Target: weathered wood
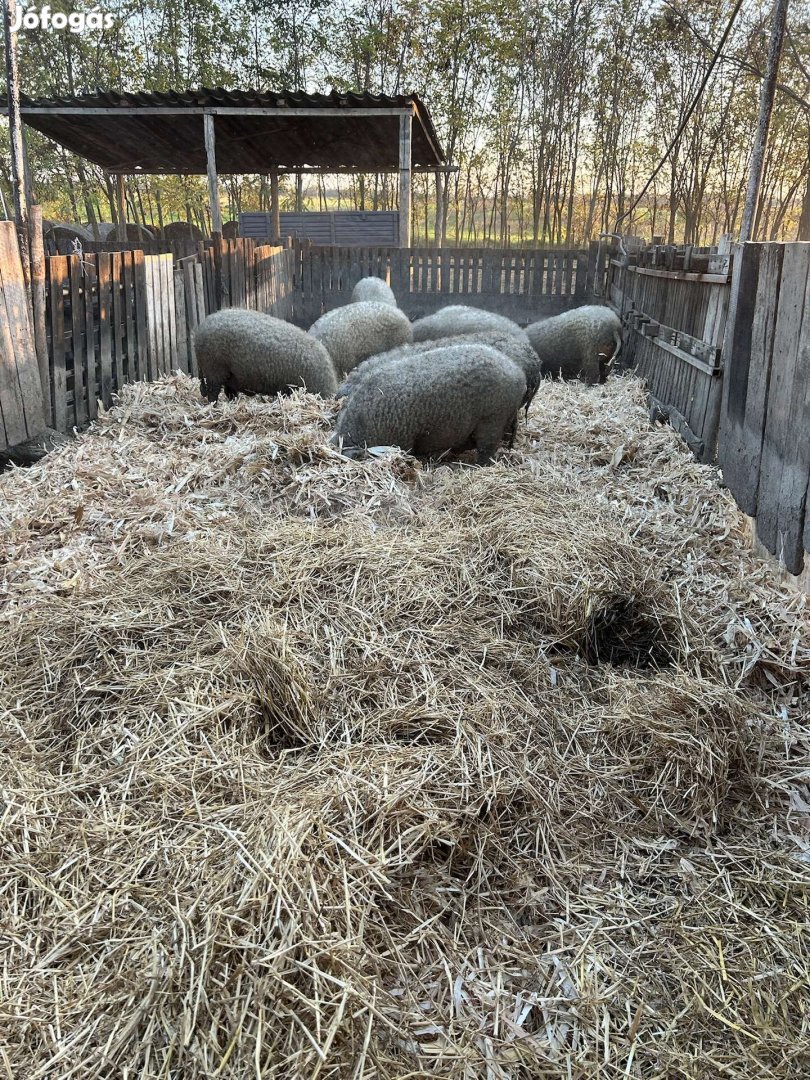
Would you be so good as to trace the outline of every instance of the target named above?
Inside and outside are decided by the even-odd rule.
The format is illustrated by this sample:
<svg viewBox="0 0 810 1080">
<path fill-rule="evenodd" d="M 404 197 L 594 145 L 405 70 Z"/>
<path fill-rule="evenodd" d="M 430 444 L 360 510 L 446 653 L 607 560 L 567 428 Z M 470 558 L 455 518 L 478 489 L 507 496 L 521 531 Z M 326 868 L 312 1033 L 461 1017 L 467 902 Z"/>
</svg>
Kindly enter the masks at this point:
<svg viewBox="0 0 810 1080">
<path fill-rule="evenodd" d="M 658 400 L 654 395 L 650 394 L 648 398 L 651 423 L 666 421 L 679 433 L 696 457 L 700 458 L 703 453 L 703 441 L 691 429 L 686 419 L 674 406 L 666 404 Z"/>
<path fill-rule="evenodd" d="M 116 205 L 118 232 L 121 241 L 126 242 L 128 238 L 126 229 L 127 221 L 125 183 L 125 177 L 121 174 L 116 174 L 115 179 Z"/>
<path fill-rule="evenodd" d="M 69 271 L 70 279 L 71 322 L 71 340 L 73 359 L 73 419 L 76 426 L 80 428 L 84 427 L 88 421 L 87 394 L 85 383 L 88 368 L 84 337 L 85 325 L 82 255 L 70 257 Z"/>
<path fill-rule="evenodd" d="M 96 334 L 96 322 L 94 306 L 94 295 L 97 279 L 96 259 L 85 257 L 83 261 L 84 322 L 85 347 L 84 351 L 85 363 L 85 389 L 88 420 L 94 420 L 97 416 L 98 374 Z"/>
<path fill-rule="evenodd" d="M 21 98 L 16 29 L 12 29 L 15 24 L 15 6 L 11 0 L 3 0 L 3 11 L 7 104 L 5 110 L 9 119 L 9 138 L 11 183 L 18 248 L 23 281 L 27 288 L 30 278 L 30 255 L 28 245 L 28 231 L 29 199 L 25 176 L 25 151 L 20 103 Z"/>
<path fill-rule="evenodd" d="M 214 117 L 210 112 L 206 112 L 203 117 L 209 194 L 210 209 L 213 234 L 222 234 L 222 219 L 219 195 L 215 145 L 215 128 Z"/>
<path fill-rule="evenodd" d="M 149 377 L 148 334 L 146 316 L 147 303 L 146 298 L 146 276 L 144 256 L 142 252 L 133 252 L 133 290 L 134 316 L 136 340 L 136 366 L 132 376 L 133 380 L 144 380 Z"/>
<path fill-rule="evenodd" d="M 4 438 L 8 446 L 39 435 L 46 425 L 43 409 L 42 387 L 31 322 L 27 289 L 14 224 L 3 221 L 0 225 L 0 406 L 3 416 Z"/>
<path fill-rule="evenodd" d="M 66 354 L 64 324 L 64 292 L 69 283 L 66 256 L 56 256 L 48 259 L 47 267 L 51 336 L 51 350 L 52 424 L 55 429 L 64 432 L 68 432 L 66 378 Z"/>
<path fill-rule="evenodd" d="M 273 170 L 270 174 L 271 208 L 271 225 L 272 239 L 275 244 L 280 239 L 281 235 L 280 201 L 279 196 L 279 175 L 277 170 Z"/>
<path fill-rule="evenodd" d="M 113 386 L 113 347 L 112 340 L 113 294 L 111 263 L 112 255 L 107 253 L 97 255 L 98 263 L 99 344 L 99 362 L 100 378 L 99 395 L 105 408 L 109 408 L 112 400 Z"/>
<path fill-rule="evenodd" d="M 409 112 L 400 116 L 399 133 L 399 242 L 401 248 L 409 248 L 411 240 L 411 186 L 413 113 Z"/>
<path fill-rule="evenodd" d="M 29 232 L 31 256 L 31 292 L 34 340 L 39 370 L 43 401 L 43 415 L 49 421 L 52 414 L 51 386 L 47 337 L 46 265 L 43 236 L 43 219 L 41 205 L 31 205 L 29 216 Z"/>
<path fill-rule="evenodd" d="M 798 574 L 804 565 L 803 545 L 808 484 L 810 475 L 810 389 L 810 244 L 806 243 L 785 244 L 773 349 L 774 362 L 772 366 L 757 504 L 757 534 L 768 549 L 780 558 L 791 573 Z"/>
<path fill-rule="evenodd" d="M 773 332 L 777 309 L 783 245 L 745 244 L 737 249 L 724 351 L 725 369 L 720 428 L 718 438 L 718 458 L 725 481 L 744 513 L 755 516 L 773 344 Z"/>
<path fill-rule="evenodd" d="M 641 267 L 627 267 L 628 271 L 641 276 L 658 278 L 666 280 L 695 282 L 709 284 L 728 284 L 728 274 L 697 273 Z"/>
<path fill-rule="evenodd" d="M 112 316 L 111 320 L 113 363 L 112 384 L 112 394 L 116 393 L 124 383 L 125 347 L 124 335 L 125 325 L 124 299 L 122 289 L 122 261 L 125 253 L 117 252 L 110 255 L 112 303 Z"/>
</svg>

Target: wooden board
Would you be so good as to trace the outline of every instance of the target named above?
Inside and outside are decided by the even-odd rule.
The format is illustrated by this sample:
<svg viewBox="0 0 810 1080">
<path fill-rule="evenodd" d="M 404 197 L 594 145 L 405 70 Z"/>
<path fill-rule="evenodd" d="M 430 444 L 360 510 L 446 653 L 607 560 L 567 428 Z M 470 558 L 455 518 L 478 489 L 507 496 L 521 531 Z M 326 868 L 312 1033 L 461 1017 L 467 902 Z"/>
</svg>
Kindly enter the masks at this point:
<svg viewBox="0 0 810 1080">
<path fill-rule="evenodd" d="M 784 245 L 747 243 L 737 252 L 724 354 L 725 362 L 723 395 L 718 443 L 718 459 L 725 481 L 743 512 L 755 516 L 773 349 L 773 338 L 778 303 Z"/>
<path fill-rule="evenodd" d="M 784 246 L 781 283 L 773 344 L 773 356 L 756 512 L 758 537 L 771 553 L 782 559 L 788 571 L 796 575 L 803 569 L 806 503 L 810 470 L 810 358 L 810 243 L 791 243 Z"/>
<path fill-rule="evenodd" d="M 0 411 L 2 415 L 2 435 L 5 445 L 11 446 L 41 434 L 45 427 L 41 377 L 37 358 L 27 292 L 23 277 L 15 227 L 12 222 L 0 222 Z"/>
<path fill-rule="evenodd" d="M 113 253 L 99 253 L 97 257 L 98 261 L 99 346 L 99 366 L 100 378 L 99 395 L 105 408 L 109 408 L 112 402 L 113 385 L 113 345 L 112 341 L 113 293 L 111 261 Z"/>
</svg>

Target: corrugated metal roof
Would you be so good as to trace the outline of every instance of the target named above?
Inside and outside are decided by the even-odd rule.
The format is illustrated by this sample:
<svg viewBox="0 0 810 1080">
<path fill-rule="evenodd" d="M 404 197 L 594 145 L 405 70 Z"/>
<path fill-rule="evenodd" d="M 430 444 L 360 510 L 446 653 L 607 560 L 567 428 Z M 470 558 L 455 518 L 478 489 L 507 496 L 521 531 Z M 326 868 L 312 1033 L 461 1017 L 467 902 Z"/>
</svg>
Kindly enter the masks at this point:
<svg viewBox="0 0 810 1080">
<path fill-rule="evenodd" d="M 262 173 L 276 166 L 333 168 L 354 167 L 371 171 L 394 168 L 398 165 L 398 117 L 390 115 L 352 115 L 355 110 L 387 110 L 414 107 L 412 164 L 429 167 L 445 163 L 428 110 L 416 94 L 391 95 L 334 91 L 328 94 L 248 89 L 200 88 L 195 90 L 119 92 L 101 91 L 75 96 L 21 98 L 24 121 L 71 150 L 113 172 L 205 173 L 206 163 L 200 109 L 324 109 L 324 115 L 304 116 L 297 114 L 216 114 L 216 158 L 220 173 Z"/>
</svg>

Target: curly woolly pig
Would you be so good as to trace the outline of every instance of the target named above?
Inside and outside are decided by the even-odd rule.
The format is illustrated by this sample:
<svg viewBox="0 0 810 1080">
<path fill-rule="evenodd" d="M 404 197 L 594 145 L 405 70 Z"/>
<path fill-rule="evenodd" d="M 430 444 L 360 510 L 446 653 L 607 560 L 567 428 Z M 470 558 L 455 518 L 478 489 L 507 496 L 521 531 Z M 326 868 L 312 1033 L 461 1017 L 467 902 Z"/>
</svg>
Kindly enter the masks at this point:
<svg viewBox="0 0 810 1080">
<path fill-rule="evenodd" d="M 347 399 L 338 417 L 332 441 L 352 449 L 380 445 L 396 445 L 417 455 L 432 456 L 450 450 L 477 449 L 478 464 L 489 463 L 526 394 L 526 378 L 515 363 L 489 346 L 468 343 L 437 348 L 430 353 L 430 364 L 426 365 L 422 354 L 414 353 L 377 364 L 367 377 L 361 380 Z"/>
<path fill-rule="evenodd" d="M 263 394 L 288 393 L 291 387 L 301 387 L 324 396 L 333 396 L 337 387 L 337 379 L 333 363 L 325 347 L 305 332 L 282 320 L 252 310 L 229 308 L 209 315 L 195 330 L 193 342 L 199 369 L 202 395 L 215 402 L 222 388 L 230 399 L 240 392 Z"/>
<path fill-rule="evenodd" d="M 400 309 L 378 301 L 359 301 L 327 312 L 310 327 L 309 334 L 323 344 L 331 357 L 338 372 L 344 375 L 369 356 L 412 341 L 412 327 L 407 317 Z"/>
<path fill-rule="evenodd" d="M 393 307 L 397 307 L 396 297 L 390 287 L 381 279 L 377 277 L 366 277 L 357 282 L 353 290 L 351 298 L 352 303 L 367 301 L 375 301 L 388 304 Z"/>
<path fill-rule="evenodd" d="M 478 332 L 497 330 L 504 332 L 521 333 L 520 327 L 512 320 L 498 314 L 481 309 L 464 305 L 451 305 L 415 321 L 413 325 L 413 342 L 419 342 Z"/>
<path fill-rule="evenodd" d="M 426 357 L 437 349 L 458 344 L 480 344 L 489 346 L 510 359 L 520 367 L 526 379 L 526 391 L 522 405 L 528 408 L 537 391 L 542 376 L 541 363 L 526 334 L 516 326 L 515 332 L 493 330 L 413 343 L 370 357 L 349 373 L 339 386 L 336 394 L 338 398 L 347 396 L 382 363 L 390 359 L 397 359 L 410 355 Z"/>
<path fill-rule="evenodd" d="M 527 327 L 526 333 L 540 360 L 544 374 L 556 374 L 560 372 L 565 379 L 574 379 L 580 376 L 589 384 L 604 382 L 619 352 L 621 345 L 621 319 L 609 307 L 596 305 L 586 305 L 534 323 Z"/>
</svg>

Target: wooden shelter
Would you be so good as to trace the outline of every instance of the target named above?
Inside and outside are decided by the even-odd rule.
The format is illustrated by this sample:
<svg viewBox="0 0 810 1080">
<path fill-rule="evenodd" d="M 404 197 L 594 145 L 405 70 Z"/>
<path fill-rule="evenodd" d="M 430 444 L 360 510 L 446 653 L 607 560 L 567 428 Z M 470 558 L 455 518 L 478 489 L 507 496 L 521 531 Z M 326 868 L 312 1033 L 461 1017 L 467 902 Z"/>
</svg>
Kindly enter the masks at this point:
<svg viewBox="0 0 810 1080">
<path fill-rule="evenodd" d="M 202 88 L 186 92 L 97 93 L 73 97 L 21 98 L 22 121 L 117 177 L 119 205 L 123 206 L 123 177 L 134 174 L 207 174 L 214 233 L 223 230 L 217 180 L 220 174 L 269 174 L 274 221 L 278 221 L 278 177 L 284 173 L 399 172 L 400 246 L 410 244 L 411 177 L 414 171 L 435 171 L 438 180 L 447 167 L 428 110 L 415 94 L 391 96 L 366 93 L 315 94 Z"/>
</svg>

